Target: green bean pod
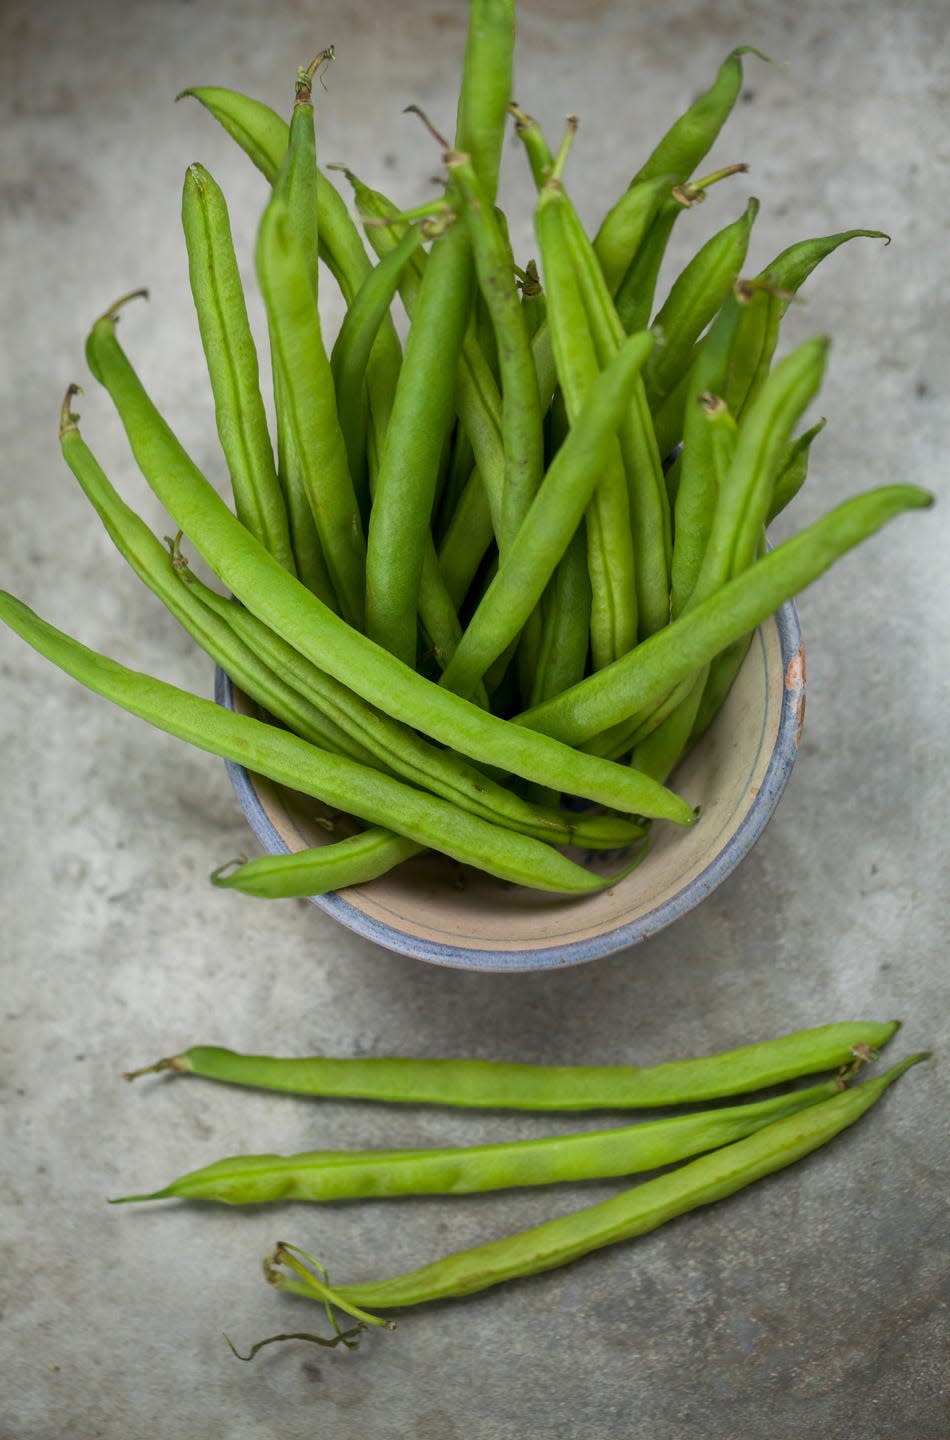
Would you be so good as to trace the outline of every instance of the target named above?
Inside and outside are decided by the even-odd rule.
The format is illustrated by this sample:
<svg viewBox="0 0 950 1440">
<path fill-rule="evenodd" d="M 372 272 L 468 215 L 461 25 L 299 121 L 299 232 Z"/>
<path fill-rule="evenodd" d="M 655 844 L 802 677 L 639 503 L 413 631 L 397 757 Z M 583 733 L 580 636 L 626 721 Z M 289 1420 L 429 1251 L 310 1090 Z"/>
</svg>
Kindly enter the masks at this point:
<svg viewBox="0 0 950 1440">
<path fill-rule="evenodd" d="M 542 601 L 542 622 L 537 663 L 528 694 L 530 705 L 536 705 L 578 682 L 585 673 L 590 637 L 591 589 L 585 528 L 582 521 L 557 565 Z"/>
<path fill-rule="evenodd" d="M 64 405 L 60 433 L 63 456 L 98 515 L 111 540 L 138 577 L 153 591 L 180 624 L 249 697 L 304 739 L 323 748 L 331 749 L 365 763 L 372 763 L 373 755 L 353 738 L 348 727 L 341 727 L 294 684 L 285 670 L 268 665 L 254 646 L 234 630 L 241 608 L 215 595 L 191 576 L 189 584 L 179 556 L 172 557 L 135 512 L 119 497 L 78 431 L 78 417 L 68 409 L 76 388 L 71 386 Z"/>
<path fill-rule="evenodd" d="M 413 788 L 346 757 L 326 752 L 284 731 L 131 670 L 84 647 L 41 620 L 17 599 L 0 591 L 0 618 L 41 654 L 90 689 L 168 733 L 362 819 L 395 832 L 502 879 L 563 895 L 585 895 L 612 883 L 583 869 L 546 843 L 490 824 L 446 801 Z"/>
<path fill-rule="evenodd" d="M 817 266 L 843 244 L 855 238 L 882 238 L 889 244 L 889 237 L 882 232 L 870 230 L 853 230 L 796 243 L 782 252 L 750 284 L 751 291 L 733 346 L 728 387 L 723 394 L 737 418 L 743 416 L 767 378 L 778 340 L 780 322 L 801 286 Z"/>
<path fill-rule="evenodd" d="M 732 110 L 740 92 L 743 77 L 742 56 L 751 53 L 770 64 L 768 57 L 754 47 L 744 46 L 733 50 L 722 63 L 713 84 L 674 123 L 658 143 L 634 178 L 634 183 L 670 173 L 674 175 L 678 183 L 685 182 L 710 150 Z"/>
<path fill-rule="evenodd" d="M 592 491 L 600 481 L 632 384 L 649 352 L 653 338 L 645 333 L 631 337 L 609 366 L 591 384 L 571 430 L 551 464 L 540 490 L 456 649 L 456 653 L 440 679 L 443 686 L 464 695 L 515 638 L 538 603 L 555 568 L 580 523 L 589 508 Z"/>
<path fill-rule="evenodd" d="M 445 157 L 449 172 L 464 200 L 464 216 L 469 229 L 479 286 L 494 328 L 502 393 L 502 441 L 504 449 L 504 483 L 500 545 L 502 555 L 513 540 L 540 485 L 544 467 L 540 399 L 528 332 L 514 281 L 510 249 L 500 229 L 469 158 L 456 150 Z"/>
<path fill-rule="evenodd" d="M 263 213 L 257 241 L 257 269 L 279 367 L 283 402 L 288 414 L 296 454 L 327 565 L 343 617 L 353 626 L 362 627 L 364 608 L 363 584 L 365 547 L 359 509 L 348 467 L 346 449 L 337 418 L 332 378 L 308 276 L 305 254 L 298 240 L 291 213 L 276 195 Z"/>
<path fill-rule="evenodd" d="M 346 448 L 351 476 L 361 474 L 366 470 L 367 408 L 365 389 L 366 371 L 380 327 L 387 317 L 403 271 L 421 245 L 423 232 L 416 226 L 410 226 L 391 253 L 370 271 L 346 312 L 331 353 L 330 361 L 336 396 L 338 417 Z"/>
<path fill-rule="evenodd" d="M 618 436 L 626 480 L 632 539 L 639 637 L 643 638 L 668 624 L 670 609 L 670 565 L 672 545 L 670 513 L 660 456 L 654 435 L 645 385 L 641 374 L 633 386 L 630 403 L 621 420 Z M 584 308 L 601 366 L 606 365 L 622 345 L 626 333 L 614 307 L 593 250 L 572 204 L 565 202 L 566 225 L 572 239 Z M 651 351 L 647 366 L 656 351 Z"/>
<path fill-rule="evenodd" d="M 422 852 L 425 847 L 416 841 L 375 826 L 347 838 L 289 854 L 262 856 L 240 864 L 234 871 L 226 866 L 213 873 L 211 879 L 215 887 L 236 890 L 243 894 L 265 899 L 308 898 L 366 883 L 387 873 L 406 860 Z"/>
<path fill-rule="evenodd" d="M 604 437 L 603 457 L 589 478 L 597 483 L 588 489 L 590 499 L 585 517 L 592 593 L 591 622 L 591 660 L 595 670 L 608 664 L 636 645 L 638 623 L 635 560 L 626 475 L 617 434 L 622 413 L 618 411 L 617 422 Z M 568 226 L 566 197 L 562 185 L 554 178 L 540 191 L 535 212 L 535 227 L 548 297 L 548 316 L 559 381 L 571 427 L 577 424 L 583 404 L 601 368 L 586 317 L 576 263 L 575 247 Z M 632 384 L 625 398 L 628 402 L 633 389 Z"/>
<path fill-rule="evenodd" d="M 752 563 L 761 545 L 765 524 L 770 510 L 775 479 L 796 422 L 819 390 L 827 361 L 829 343 L 825 337 L 815 337 L 801 344 L 778 364 L 742 421 L 731 465 L 719 486 L 717 505 L 700 569 L 687 605 L 695 604 Z"/>
<path fill-rule="evenodd" d="M 677 177 L 672 174 L 661 174 L 650 178 L 634 181 L 618 200 L 604 218 L 593 240 L 593 246 L 611 297 L 615 294 L 624 276 L 634 261 L 664 201 L 668 201 Z"/>
<path fill-rule="evenodd" d="M 465 228 L 456 224 L 435 243 L 424 273 L 380 459 L 368 532 L 366 566 L 366 634 L 408 665 L 414 666 L 417 646 L 417 613 L 425 547 L 431 540 L 430 524 L 441 452 L 452 421 L 456 369 L 470 309 L 471 256 Z"/>
<path fill-rule="evenodd" d="M 110 393 L 142 473 L 171 516 L 219 578 L 245 606 L 313 662 L 382 711 L 476 761 L 631 814 L 692 824 L 695 816 L 686 802 L 663 787 L 642 783 L 632 771 L 584 755 L 484 712 L 413 672 L 335 615 L 274 561 L 267 551 L 246 531 L 191 460 L 154 405 L 116 339 L 114 315 L 98 320 L 86 345 L 91 370 Z"/>
<path fill-rule="evenodd" d="M 814 440 L 825 427 L 826 422 L 824 418 L 797 439 L 790 443 L 774 483 L 772 498 L 766 522 L 768 526 L 780 514 L 795 497 L 803 486 L 807 477 L 811 446 Z"/>
<path fill-rule="evenodd" d="M 671 572 L 671 611 L 674 619 L 683 612 L 692 595 L 703 564 L 721 493 L 729 481 L 738 442 L 738 428 L 725 402 L 707 390 L 693 396 L 687 413 L 680 483 L 677 490 L 675 513 L 675 539 Z M 702 380 L 704 367 L 697 366 L 698 380 Z"/>
<path fill-rule="evenodd" d="M 456 148 L 470 155 L 480 186 L 489 205 L 494 203 L 511 94 L 515 37 L 515 0 L 471 0 L 466 46 L 457 116 Z"/>
<path fill-rule="evenodd" d="M 271 184 L 276 180 L 288 146 L 289 126 L 269 105 L 230 89 L 214 86 L 186 88 L 176 98 L 194 97 L 205 107 L 232 137 Z"/>
<path fill-rule="evenodd" d="M 567 1112 L 606 1109 L 643 1109 L 696 1103 L 748 1093 L 852 1064 L 857 1056 L 882 1049 L 899 1029 L 899 1022 L 847 1021 L 814 1027 L 715 1054 L 655 1065 L 555 1066 L 463 1059 L 394 1057 L 342 1058 L 319 1056 L 288 1058 L 241 1054 L 218 1046 L 197 1046 L 128 1074 L 127 1079 L 150 1073 L 190 1074 L 218 1082 L 300 1095 L 479 1108 Z"/>
<path fill-rule="evenodd" d="M 700 249 L 678 276 L 654 320 L 659 341 L 643 376 L 651 409 L 657 411 L 689 368 L 695 342 L 712 320 L 730 293 L 745 260 L 753 223 L 760 203 L 753 197 L 741 217 L 712 236 Z"/>
<path fill-rule="evenodd" d="M 284 1245 L 265 1263 L 265 1275 L 276 1288 L 320 1301 L 361 1317 L 365 1308 L 390 1309 L 475 1293 L 509 1279 L 536 1274 L 559 1267 L 603 1247 L 642 1235 L 689 1211 L 724 1198 L 812 1153 L 858 1120 L 905 1071 L 928 1056 L 915 1053 L 877 1079 L 864 1082 L 796 1114 L 775 1121 L 755 1133 L 601 1203 L 489 1243 L 458 1252 L 412 1272 L 385 1280 L 331 1287 L 300 1265 L 291 1267 L 301 1279 L 293 1280 L 277 1269 L 287 1259 Z"/>
<path fill-rule="evenodd" d="M 258 361 L 234 250 L 226 202 L 219 186 L 202 166 L 193 163 L 186 172 L 182 201 L 182 220 L 188 254 L 190 281 L 214 398 L 217 430 L 231 478 L 236 511 L 240 520 L 289 571 L 295 569 L 285 506 L 279 483 L 259 383 Z"/>
<path fill-rule="evenodd" d="M 914 485 L 891 485 L 875 489 L 846 501 L 756 561 L 717 591 L 636 647 L 635 651 L 559 696 L 522 714 L 515 721 L 575 745 L 658 703 L 673 687 L 750 633 L 782 605 L 825 572 L 835 560 L 904 511 L 929 507 L 934 497 Z"/>
<path fill-rule="evenodd" d="M 274 184 L 274 193 L 286 207 L 295 234 L 302 251 L 315 305 L 319 292 L 318 267 L 319 241 L 319 224 L 317 204 L 318 173 L 311 82 L 306 71 L 299 71 L 295 91 L 295 97 L 289 129 L 287 150 Z"/>
<path fill-rule="evenodd" d="M 288 1200 L 321 1202 L 418 1194 L 458 1194 L 623 1176 L 656 1169 L 736 1141 L 787 1115 L 798 1113 L 843 1091 L 843 1081 L 832 1081 L 759 1102 L 601 1130 L 529 1140 L 472 1146 L 406 1150 L 322 1150 L 287 1156 L 269 1154 L 232 1156 L 190 1172 L 154 1192 L 119 1197 L 111 1203 L 133 1203 L 173 1198 L 207 1200 L 236 1205 L 267 1203 Z"/>
</svg>

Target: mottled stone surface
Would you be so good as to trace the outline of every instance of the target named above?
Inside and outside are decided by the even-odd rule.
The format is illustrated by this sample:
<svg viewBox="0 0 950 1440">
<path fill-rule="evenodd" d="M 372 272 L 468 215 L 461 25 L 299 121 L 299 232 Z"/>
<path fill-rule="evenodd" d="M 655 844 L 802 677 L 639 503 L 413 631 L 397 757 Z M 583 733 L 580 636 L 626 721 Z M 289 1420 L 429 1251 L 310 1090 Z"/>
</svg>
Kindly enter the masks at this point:
<svg viewBox="0 0 950 1440">
<path fill-rule="evenodd" d="M 245 1440 L 357 1434 L 376 1440 L 544 1440 L 571 1436 L 798 1440 L 801 1435 L 936 1440 L 948 1431 L 942 1373 L 946 1338 L 947 979 L 948 617 L 947 9 L 941 2 L 729 0 L 578 4 L 533 0 L 522 5 L 517 97 L 555 132 L 568 109 L 582 114 L 570 181 L 590 223 L 734 44 L 756 44 L 786 67 L 749 60 L 744 98 L 708 165 L 746 159 L 752 170 L 682 224 L 678 244 L 692 248 L 755 193 L 762 201 L 750 264 L 763 264 L 792 239 L 862 225 L 889 231 L 892 247 L 862 240 L 826 263 L 789 317 L 788 340 L 824 328 L 835 337 L 811 479 L 783 532 L 865 486 L 911 477 L 944 492 L 943 508 L 903 520 L 851 556 L 801 600 L 811 685 L 801 758 L 771 827 L 739 871 L 698 910 L 641 948 L 575 971 L 500 979 L 440 971 L 374 949 L 304 903 L 266 905 L 209 888 L 208 870 L 249 843 L 223 765 L 115 711 L 3 635 L 3 1138 L 0 1434 L 7 1440 L 175 1440 L 183 1434 Z M 465 22 L 461 1 L 162 3 L 7 0 L 0 22 L 0 279 L 3 583 L 50 619 L 130 664 L 208 694 L 211 667 L 118 561 L 57 454 L 56 415 L 66 383 L 87 378 L 81 349 L 90 320 L 122 292 L 147 283 L 153 299 L 122 319 L 123 340 L 196 459 L 223 480 L 177 218 L 183 167 L 199 157 L 226 187 L 247 283 L 264 182 L 195 104 L 170 101 L 188 83 L 232 84 L 285 109 L 295 66 L 332 39 L 340 57 L 319 97 L 324 160 L 343 160 L 408 204 L 419 199 L 438 158 L 403 106 L 415 100 L 448 127 Z M 111 1210 L 105 1199 L 233 1151 L 469 1141 L 568 1130 L 578 1121 L 382 1109 L 245 1094 L 185 1081 L 121 1084 L 122 1070 L 200 1040 L 254 1051 L 455 1054 L 547 1061 L 656 1061 L 861 1013 L 906 1020 L 894 1052 L 933 1045 L 938 1053 L 832 1149 L 728 1202 L 549 1276 L 403 1317 L 396 1334 L 371 1334 L 357 1355 L 286 1345 L 241 1367 L 223 1344 L 323 1323 L 322 1316 L 265 1288 L 258 1260 L 280 1235 L 320 1254 L 341 1282 L 395 1271 L 583 1203 L 574 1191 L 243 1212 L 183 1207 Z M 81 403 L 85 432 L 108 471 L 161 534 L 168 524 L 136 476 L 105 396 L 92 381 Z M 531 248 L 523 158 L 511 143 L 504 192 L 520 254 Z"/>
</svg>

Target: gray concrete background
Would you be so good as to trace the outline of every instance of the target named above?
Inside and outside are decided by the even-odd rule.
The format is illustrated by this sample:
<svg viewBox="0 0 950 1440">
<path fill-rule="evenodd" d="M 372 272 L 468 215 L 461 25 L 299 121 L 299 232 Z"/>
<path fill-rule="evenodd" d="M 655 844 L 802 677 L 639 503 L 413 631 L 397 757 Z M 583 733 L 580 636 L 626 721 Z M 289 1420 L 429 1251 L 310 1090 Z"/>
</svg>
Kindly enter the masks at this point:
<svg viewBox="0 0 950 1440">
<path fill-rule="evenodd" d="M 947 928 L 948 496 L 941 508 L 902 520 L 843 562 L 800 602 L 809 660 L 808 713 L 800 761 L 770 829 L 741 868 L 705 905 L 642 948 L 565 973 L 499 978 L 438 971 L 373 948 L 302 902 L 270 906 L 210 889 L 208 870 L 249 843 L 223 767 L 85 694 L 10 636 L 0 639 L 3 681 L 4 1149 L 0 1425 L 2 1440 L 363 1435 L 372 1440 L 522 1440 L 526 1437 L 801 1437 L 935 1440 L 946 1432 L 946 1176 Z M 339 58 L 320 97 L 321 149 L 412 204 L 437 158 L 402 106 L 415 100 L 448 127 L 465 20 L 459 0 L 95 3 L 7 0 L 0 23 L 2 404 L 3 584 L 94 648 L 206 694 L 211 667 L 118 561 L 58 455 L 55 420 L 66 383 L 86 379 L 82 348 L 90 320 L 121 292 L 147 283 L 153 299 L 123 319 L 123 340 L 196 459 L 221 477 L 178 220 L 180 177 L 200 157 L 226 187 L 248 281 L 264 183 L 197 105 L 170 101 L 188 83 L 230 84 L 286 109 L 295 66 L 331 40 Z M 578 1122 L 313 1104 L 160 1079 L 123 1086 L 122 1070 L 199 1041 L 272 1052 L 460 1054 L 554 1062 L 653 1062 L 861 1014 L 905 1019 L 894 1053 L 933 1046 L 938 1057 L 906 1078 L 873 1115 L 823 1153 L 726 1203 L 548 1276 L 403 1316 L 396 1334 L 371 1334 L 357 1355 L 286 1345 L 239 1366 L 223 1344 L 321 1324 L 321 1315 L 266 1288 L 258 1261 L 278 1236 L 318 1252 L 339 1282 L 393 1272 L 583 1203 L 574 1191 L 247 1213 L 182 1207 L 114 1211 L 105 1199 L 238 1150 L 471 1141 L 570 1129 Z M 889 230 L 893 246 L 860 241 L 825 264 L 790 318 L 789 339 L 826 328 L 835 338 L 811 480 L 787 523 L 797 527 L 859 488 L 906 477 L 947 492 L 947 7 L 939 0 L 903 4 L 723 0 L 588 4 L 530 0 L 522 5 L 517 97 L 555 132 L 568 109 L 583 117 L 569 179 L 590 223 L 734 44 L 755 44 L 788 66 L 748 62 L 746 94 L 709 164 L 747 159 L 752 171 L 681 223 L 679 245 L 692 248 L 757 194 L 762 202 L 749 268 L 797 238 L 860 225 Z M 85 434 L 122 490 L 162 534 L 165 521 L 135 475 L 104 394 L 91 382 L 81 405 Z M 524 163 L 512 144 L 505 192 L 521 248 L 531 248 Z"/>
</svg>

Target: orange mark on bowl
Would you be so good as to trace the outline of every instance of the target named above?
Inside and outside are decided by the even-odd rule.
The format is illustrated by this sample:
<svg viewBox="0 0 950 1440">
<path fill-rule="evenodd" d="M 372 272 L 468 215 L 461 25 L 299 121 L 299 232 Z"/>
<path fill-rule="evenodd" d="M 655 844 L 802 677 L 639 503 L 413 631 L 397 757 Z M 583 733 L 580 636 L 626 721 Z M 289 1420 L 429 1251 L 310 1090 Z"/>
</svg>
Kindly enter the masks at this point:
<svg viewBox="0 0 950 1440">
<path fill-rule="evenodd" d="M 806 664 L 803 646 L 789 661 L 785 671 L 785 687 L 787 692 L 798 694 L 795 737 L 795 744 L 796 748 L 800 745 L 805 709 Z"/>
</svg>

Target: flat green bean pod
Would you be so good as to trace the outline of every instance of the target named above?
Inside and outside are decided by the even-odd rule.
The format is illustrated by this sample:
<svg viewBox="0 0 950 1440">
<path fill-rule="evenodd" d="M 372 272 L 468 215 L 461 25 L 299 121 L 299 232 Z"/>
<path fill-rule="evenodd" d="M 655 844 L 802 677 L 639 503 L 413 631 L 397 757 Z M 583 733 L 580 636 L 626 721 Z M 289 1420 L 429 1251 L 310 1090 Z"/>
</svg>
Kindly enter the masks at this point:
<svg viewBox="0 0 950 1440">
<path fill-rule="evenodd" d="M 288 1265 L 288 1249 L 297 1255 L 306 1253 L 281 1244 L 265 1263 L 265 1276 L 276 1288 L 333 1305 L 358 1318 L 367 1318 L 364 1308 L 389 1309 L 475 1293 L 509 1279 L 536 1274 L 559 1267 L 603 1247 L 645 1234 L 689 1211 L 724 1198 L 812 1153 L 858 1120 L 905 1071 L 928 1056 L 915 1053 L 877 1079 L 864 1082 L 796 1114 L 779 1119 L 748 1136 L 601 1203 L 489 1243 L 445 1257 L 415 1271 L 386 1280 L 331 1287 L 299 1264 Z M 278 1268 L 285 1263 L 300 1279 L 291 1279 Z"/>
<path fill-rule="evenodd" d="M 222 1083 L 325 1098 L 356 1098 L 398 1103 L 447 1105 L 468 1108 L 568 1111 L 607 1109 L 641 1109 L 694 1103 L 752 1092 L 806 1076 L 851 1065 L 857 1057 L 885 1046 L 899 1028 L 899 1022 L 847 1021 L 801 1030 L 787 1035 L 711 1055 L 645 1067 L 630 1065 L 554 1066 L 465 1059 L 393 1057 L 345 1058 L 328 1057 L 284 1058 L 242 1054 L 216 1046 L 197 1046 L 128 1074 L 128 1079 L 151 1073 L 191 1074 Z"/>
<path fill-rule="evenodd" d="M 467 1194 L 501 1189 L 622 1176 L 655 1169 L 735 1141 L 786 1115 L 799 1112 L 842 1091 L 845 1082 L 835 1080 L 759 1102 L 601 1130 L 521 1141 L 452 1148 L 320 1151 L 289 1155 L 265 1154 L 232 1156 L 183 1175 L 156 1192 L 119 1197 L 114 1204 L 174 1198 L 208 1200 L 237 1205 L 291 1200 L 321 1202 L 418 1194 Z"/>
<path fill-rule="evenodd" d="M 217 887 L 237 890 L 244 894 L 267 899 L 306 898 L 366 883 L 381 876 L 424 849 L 420 843 L 379 827 L 369 827 L 356 835 L 290 854 L 267 855 L 238 864 L 236 869 L 224 865 L 212 874 L 212 883 Z"/>
</svg>

